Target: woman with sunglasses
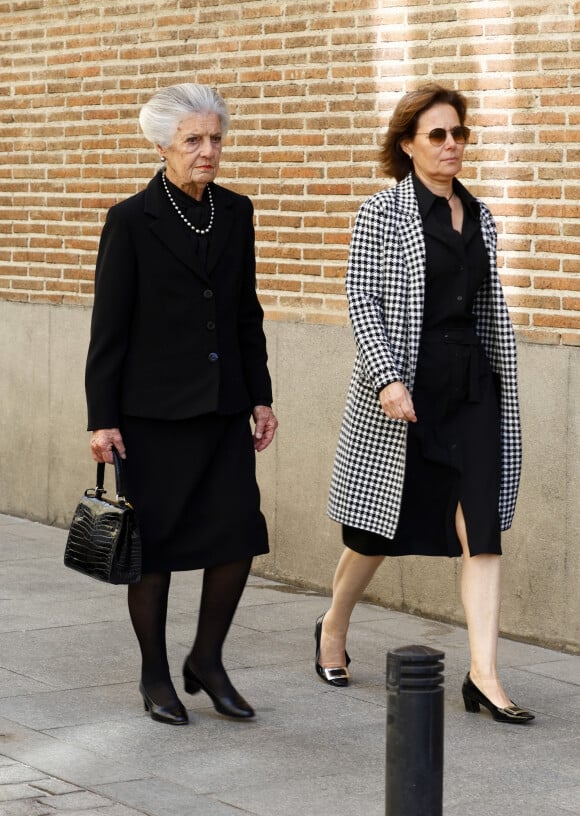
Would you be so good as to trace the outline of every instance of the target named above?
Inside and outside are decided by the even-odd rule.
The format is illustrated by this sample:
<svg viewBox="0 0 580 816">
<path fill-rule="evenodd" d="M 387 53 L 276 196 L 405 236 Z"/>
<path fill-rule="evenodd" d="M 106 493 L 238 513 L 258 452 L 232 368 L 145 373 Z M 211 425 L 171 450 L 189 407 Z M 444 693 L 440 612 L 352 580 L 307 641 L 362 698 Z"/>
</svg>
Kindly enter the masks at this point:
<svg viewBox="0 0 580 816">
<path fill-rule="evenodd" d="M 497 271 L 495 225 L 489 209 L 457 180 L 470 130 L 465 125 L 466 101 L 462 95 L 434 83 L 405 95 L 397 105 L 381 148 L 382 168 L 399 183 L 367 199 L 358 213 L 351 241 L 346 287 L 357 352 L 332 478 L 328 515 L 341 524 L 345 548 L 335 573 L 331 608 L 315 622 L 316 674 L 335 687 L 349 684 L 346 636 L 352 611 L 385 556 L 417 555 L 463 557 L 461 593 L 467 621 L 471 661 L 462 689 L 466 711 L 477 712 L 483 704 L 500 723 L 527 723 L 534 715 L 516 706 L 504 690 L 497 674 L 497 648 L 499 631 L 501 531 L 511 526 L 519 482 L 521 455 L 515 340 Z"/>
</svg>

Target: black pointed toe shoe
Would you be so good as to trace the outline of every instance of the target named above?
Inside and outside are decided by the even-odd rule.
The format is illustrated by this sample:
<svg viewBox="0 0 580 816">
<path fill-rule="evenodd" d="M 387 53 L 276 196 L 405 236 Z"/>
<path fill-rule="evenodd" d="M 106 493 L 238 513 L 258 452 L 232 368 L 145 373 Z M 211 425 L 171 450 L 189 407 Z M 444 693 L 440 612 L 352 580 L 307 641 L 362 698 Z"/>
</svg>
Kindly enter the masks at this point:
<svg viewBox="0 0 580 816">
<path fill-rule="evenodd" d="M 320 647 L 322 626 L 324 614 L 317 619 L 315 627 L 315 642 L 316 646 L 315 655 L 315 671 L 324 681 L 335 687 L 348 687 L 350 676 L 346 666 L 350 665 L 350 658 L 345 650 L 345 655 L 346 667 L 341 667 L 325 668 L 320 665 Z"/>
<path fill-rule="evenodd" d="M 144 707 L 145 711 L 149 713 L 152 719 L 158 722 L 174 725 L 186 725 L 189 721 L 187 711 L 181 702 L 178 699 L 175 704 L 168 706 L 161 706 L 154 702 L 147 693 L 142 683 L 140 683 L 139 689 L 143 699 Z"/>
<path fill-rule="evenodd" d="M 232 685 L 231 690 L 228 694 L 221 695 L 211 689 L 190 667 L 186 660 L 183 667 L 184 688 L 186 692 L 193 695 L 202 690 L 209 696 L 217 712 L 226 716 L 237 718 L 243 718 L 247 719 L 255 716 L 255 711 Z"/>
<path fill-rule="evenodd" d="M 467 673 L 462 688 L 462 693 L 466 711 L 476 713 L 480 711 L 480 704 L 488 709 L 496 721 L 505 723 L 524 724 L 536 719 L 532 713 L 513 704 L 509 707 L 503 708 L 498 707 L 489 700 L 471 680 L 469 673 Z"/>
</svg>

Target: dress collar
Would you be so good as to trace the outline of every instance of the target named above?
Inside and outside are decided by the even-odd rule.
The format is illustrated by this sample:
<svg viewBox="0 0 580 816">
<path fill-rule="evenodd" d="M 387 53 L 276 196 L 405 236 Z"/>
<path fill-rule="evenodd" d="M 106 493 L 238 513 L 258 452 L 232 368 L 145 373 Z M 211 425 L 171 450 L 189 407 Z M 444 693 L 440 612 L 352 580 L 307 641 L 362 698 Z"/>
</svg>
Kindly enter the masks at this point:
<svg viewBox="0 0 580 816">
<path fill-rule="evenodd" d="M 422 220 L 425 220 L 436 201 L 443 200 L 443 196 L 438 196 L 432 193 L 419 179 L 413 172 L 412 176 L 413 184 Z M 459 198 L 471 217 L 475 219 L 479 219 L 479 203 L 475 197 L 455 178 L 453 180 L 453 193 Z"/>
</svg>

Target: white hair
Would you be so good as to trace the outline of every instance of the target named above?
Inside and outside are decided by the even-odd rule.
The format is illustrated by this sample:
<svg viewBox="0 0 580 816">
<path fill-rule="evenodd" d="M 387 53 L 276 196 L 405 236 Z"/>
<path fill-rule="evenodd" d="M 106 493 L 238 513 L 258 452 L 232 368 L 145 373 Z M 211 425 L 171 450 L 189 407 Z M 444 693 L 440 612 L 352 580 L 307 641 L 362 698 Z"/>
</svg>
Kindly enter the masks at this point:
<svg viewBox="0 0 580 816">
<path fill-rule="evenodd" d="M 169 146 L 172 142 L 181 120 L 194 113 L 214 113 L 219 117 L 223 136 L 228 132 L 230 116 L 225 102 L 218 92 L 209 86 L 192 83 L 184 83 L 165 88 L 159 91 L 142 107 L 139 117 L 140 126 L 146 138 L 154 145 Z"/>
</svg>

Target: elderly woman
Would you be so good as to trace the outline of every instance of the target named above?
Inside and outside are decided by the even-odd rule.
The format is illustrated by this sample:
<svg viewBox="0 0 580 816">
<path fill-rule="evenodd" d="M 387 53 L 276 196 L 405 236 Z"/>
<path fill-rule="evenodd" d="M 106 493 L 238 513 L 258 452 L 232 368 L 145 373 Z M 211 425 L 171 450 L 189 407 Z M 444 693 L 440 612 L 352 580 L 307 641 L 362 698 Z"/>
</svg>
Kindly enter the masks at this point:
<svg viewBox="0 0 580 816">
<path fill-rule="evenodd" d="M 95 296 L 86 372 L 86 387 L 92 456 L 97 461 L 111 463 L 113 445 L 126 460 L 127 493 L 138 514 L 143 546 L 143 579 L 128 588 L 129 612 L 142 654 L 140 691 L 151 718 L 167 724 L 186 724 L 189 719 L 172 683 L 166 648 L 166 618 L 171 572 L 204 569 L 196 636 L 182 669 L 186 692 L 206 691 L 218 712 L 233 717 L 253 717 L 254 710 L 234 688 L 222 664 L 222 647 L 249 574 L 252 558 L 268 551 L 267 532 L 255 476 L 255 451 L 263 451 L 272 441 L 278 423 L 271 409 L 272 395 L 261 309 L 255 290 L 253 208 L 248 198 L 214 184 L 230 117 L 223 99 L 210 87 L 183 83 L 160 91 L 141 109 L 140 124 L 147 139 L 154 145 L 164 166 L 142 192 L 110 208 L 100 241 L 95 280 Z M 253 435 L 248 421 L 252 415 L 255 423 Z"/>
<path fill-rule="evenodd" d="M 342 524 L 344 550 L 335 574 L 331 609 L 316 623 L 316 672 L 330 685 L 345 686 L 349 681 L 346 636 L 352 610 L 384 557 L 406 555 L 463 556 L 462 595 L 468 625 L 471 664 L 462 689 L 466 710 L 476 713 L 483 704 L 499 722 L 525 723 L 534 716 L 512 704 L 496 674 L 500 597 L 500 531 L 511 526 L 520 475 L 520 439 L 515 342 L 498 275 L 496 260 L 496 230 L 490 211 L 457 180 L 470 130 L 465 125 L 466 103 L 462 95 L 433 83 L 404 96 L 396 107 L 382 147 L 383 168 L 398 184 L 371 197 L 360 208 L 352 237 L 347 276 L 347 291 L 357 353 L 332 479 L 329 515 Z"/>
</svg>

